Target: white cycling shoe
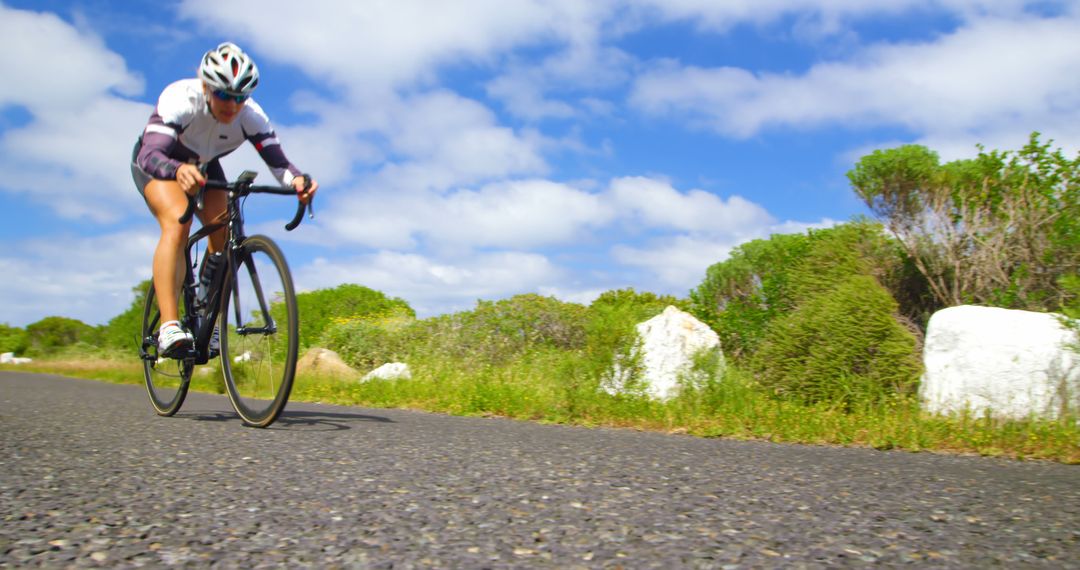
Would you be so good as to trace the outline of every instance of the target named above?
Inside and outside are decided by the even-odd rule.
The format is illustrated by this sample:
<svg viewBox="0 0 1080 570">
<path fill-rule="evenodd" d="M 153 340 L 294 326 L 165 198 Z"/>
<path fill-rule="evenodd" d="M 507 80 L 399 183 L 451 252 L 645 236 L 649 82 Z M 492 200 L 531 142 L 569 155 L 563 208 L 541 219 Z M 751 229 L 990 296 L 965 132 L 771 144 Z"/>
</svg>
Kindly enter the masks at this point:
<svg viewBox="0 0 1080 570">
<path fill-rule="evenodd" d="M 158 353 L 162 356 L 167 356 L 183 348 L 189 347 L 193 344 L 194 340 L 192 335 L 181 328 L 178 321 L 171 321 L 163 323 L 159 331 L 159 338 Z"/>
</svg>

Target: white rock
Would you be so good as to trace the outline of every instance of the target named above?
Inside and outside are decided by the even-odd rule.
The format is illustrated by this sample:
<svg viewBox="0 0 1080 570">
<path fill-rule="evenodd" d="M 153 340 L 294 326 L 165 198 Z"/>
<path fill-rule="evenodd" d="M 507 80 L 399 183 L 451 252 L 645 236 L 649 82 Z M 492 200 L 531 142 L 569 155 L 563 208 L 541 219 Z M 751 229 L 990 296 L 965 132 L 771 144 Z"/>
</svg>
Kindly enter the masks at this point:
<svg viewBox="0 0 1080 570">
<path fill-rule="evenodd" d="M 407 364 L 396 362 L 384 364 L 362 377 L 360 381 L 367 381 L 375 379 L 411 379 L 411 372 Z"/>
<path fill-rule="evenodd" d="M 925 373 L 918 391 L 926 409 L 935 413 L 955 413 L 967 408 L 976 415 L 983 415 L 989 410 L 994 417 L 1019 419 L 1031 416 L 1057 419 L 1064 410 L 1080 410 L 1080 355 L 1068 347 L 1077 341 L 1075 333 L 1062 325 L 1057 315 L 974 306 L 958 306 L 936 312 L 929 321 L 924 353 Z"/>
<path fill-rule="evenodd" d="M 0 354 L 0 364 L 24 364 L 33 362 L 32 358 L 15 357 L 13 352 L 9 352 Z"/>
<path fill-rule="evenodd" d="M 233 358 L 235 363 L 247 362 L 252 359 L 252 355 L 250 351 L 245 351 L 245 352 Z"/>
<path fill-rule="evenodd" d="M 637 325 L 636 330 L 641 341 L 639 354 L 643 371 L 644 390 L 647 395 L 656 399 L 665 400 L 677 396 L 682 382 L 696 382 L 692 369 L 694 355 L 707 351 L 715 351 L 722 364 L 723 358 L 718 335 L 706 325 L 691 315 L 670 305 L 659 315 Z M 629 374 L 617 365 L 611 374 L 601 385 L 604 390 L 613 395 L 631 390 Z"/>
</svg>

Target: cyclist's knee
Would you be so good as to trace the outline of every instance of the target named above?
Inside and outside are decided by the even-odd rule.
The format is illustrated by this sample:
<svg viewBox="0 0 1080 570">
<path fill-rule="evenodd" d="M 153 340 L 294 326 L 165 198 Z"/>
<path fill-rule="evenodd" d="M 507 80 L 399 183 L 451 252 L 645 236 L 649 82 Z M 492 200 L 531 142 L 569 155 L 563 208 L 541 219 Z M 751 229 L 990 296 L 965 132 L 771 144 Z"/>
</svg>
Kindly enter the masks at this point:
<svg viewBox="0 0 1080 570">
<path fill-rule="evenodd" d="M 158 218 L 159 224 L 161 228 L 161 233 L 162 239 L 168 239 L 178 241 L 185 241 L 189 235 L 191 223 L 190 222 L 183 224 L 179 223 L 178 219 L 183 213 L 182 211 L 174 216 L 164 215 Z"/>
</svg>

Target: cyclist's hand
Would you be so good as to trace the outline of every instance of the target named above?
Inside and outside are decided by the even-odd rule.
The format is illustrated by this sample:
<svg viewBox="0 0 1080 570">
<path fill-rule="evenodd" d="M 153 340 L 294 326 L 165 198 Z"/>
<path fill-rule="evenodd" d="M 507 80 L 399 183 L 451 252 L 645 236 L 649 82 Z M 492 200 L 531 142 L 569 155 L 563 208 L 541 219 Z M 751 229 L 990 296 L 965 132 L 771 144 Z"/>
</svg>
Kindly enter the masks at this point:
<svg viewBox="0 0 1080 570">
<path fill-rule="evenodd" d="M 305 204 L 309 203 L 314 196 L 319 186 L 317 181 L 313 177 L 309 188 L 305 190 L 305 180 L 303 176 L 298 176 L 293 179 L 292 184 L 298 195 L 300 201 Z"/>
<path fill-rule="evenodd" d="M 199 188 L 207 182 L 205 178 L 197 166 L 190 164 L 183 164 L 176 170 L 176 178 L 182 189 L 189 195 L 194 195 Z"/>
</svg>

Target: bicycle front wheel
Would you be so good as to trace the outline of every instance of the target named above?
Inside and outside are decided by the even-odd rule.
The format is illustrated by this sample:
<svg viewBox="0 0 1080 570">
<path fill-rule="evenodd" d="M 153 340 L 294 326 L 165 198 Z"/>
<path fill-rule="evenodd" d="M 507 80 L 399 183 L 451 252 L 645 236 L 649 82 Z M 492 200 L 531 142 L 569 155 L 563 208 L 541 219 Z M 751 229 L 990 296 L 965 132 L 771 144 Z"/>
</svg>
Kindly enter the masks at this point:
<svg viewBox="0 0 1080 570">
<path fill-rule="evenodd" d="M 287 403 L 294 377 L 298 350 L 298 310 L 291 276 L 283 254 L 278 246 L 266 236 L 256 235 L 245 239 L 234 257 L 223 291 L 219 319 L 222 367 L 228 394 L 236 411 L 247 424 L 257 427 L 266 427 L 275 421 Z"/>
<path fill-rule="evenodd" d="M 159 415 L 172 416 L 179 410 L 187 394 L 194 364 L 191 360 L 182 360 L 161 357 L 158 353 L 158 344 L 160 321 L 160 311 L 152 282 L 146 296 L 142 318 L 140 355 L 144 365 L 144 379 L 152 406 Z M 179 309 L 183 311 L 183 302 Z"/>
</svg>

